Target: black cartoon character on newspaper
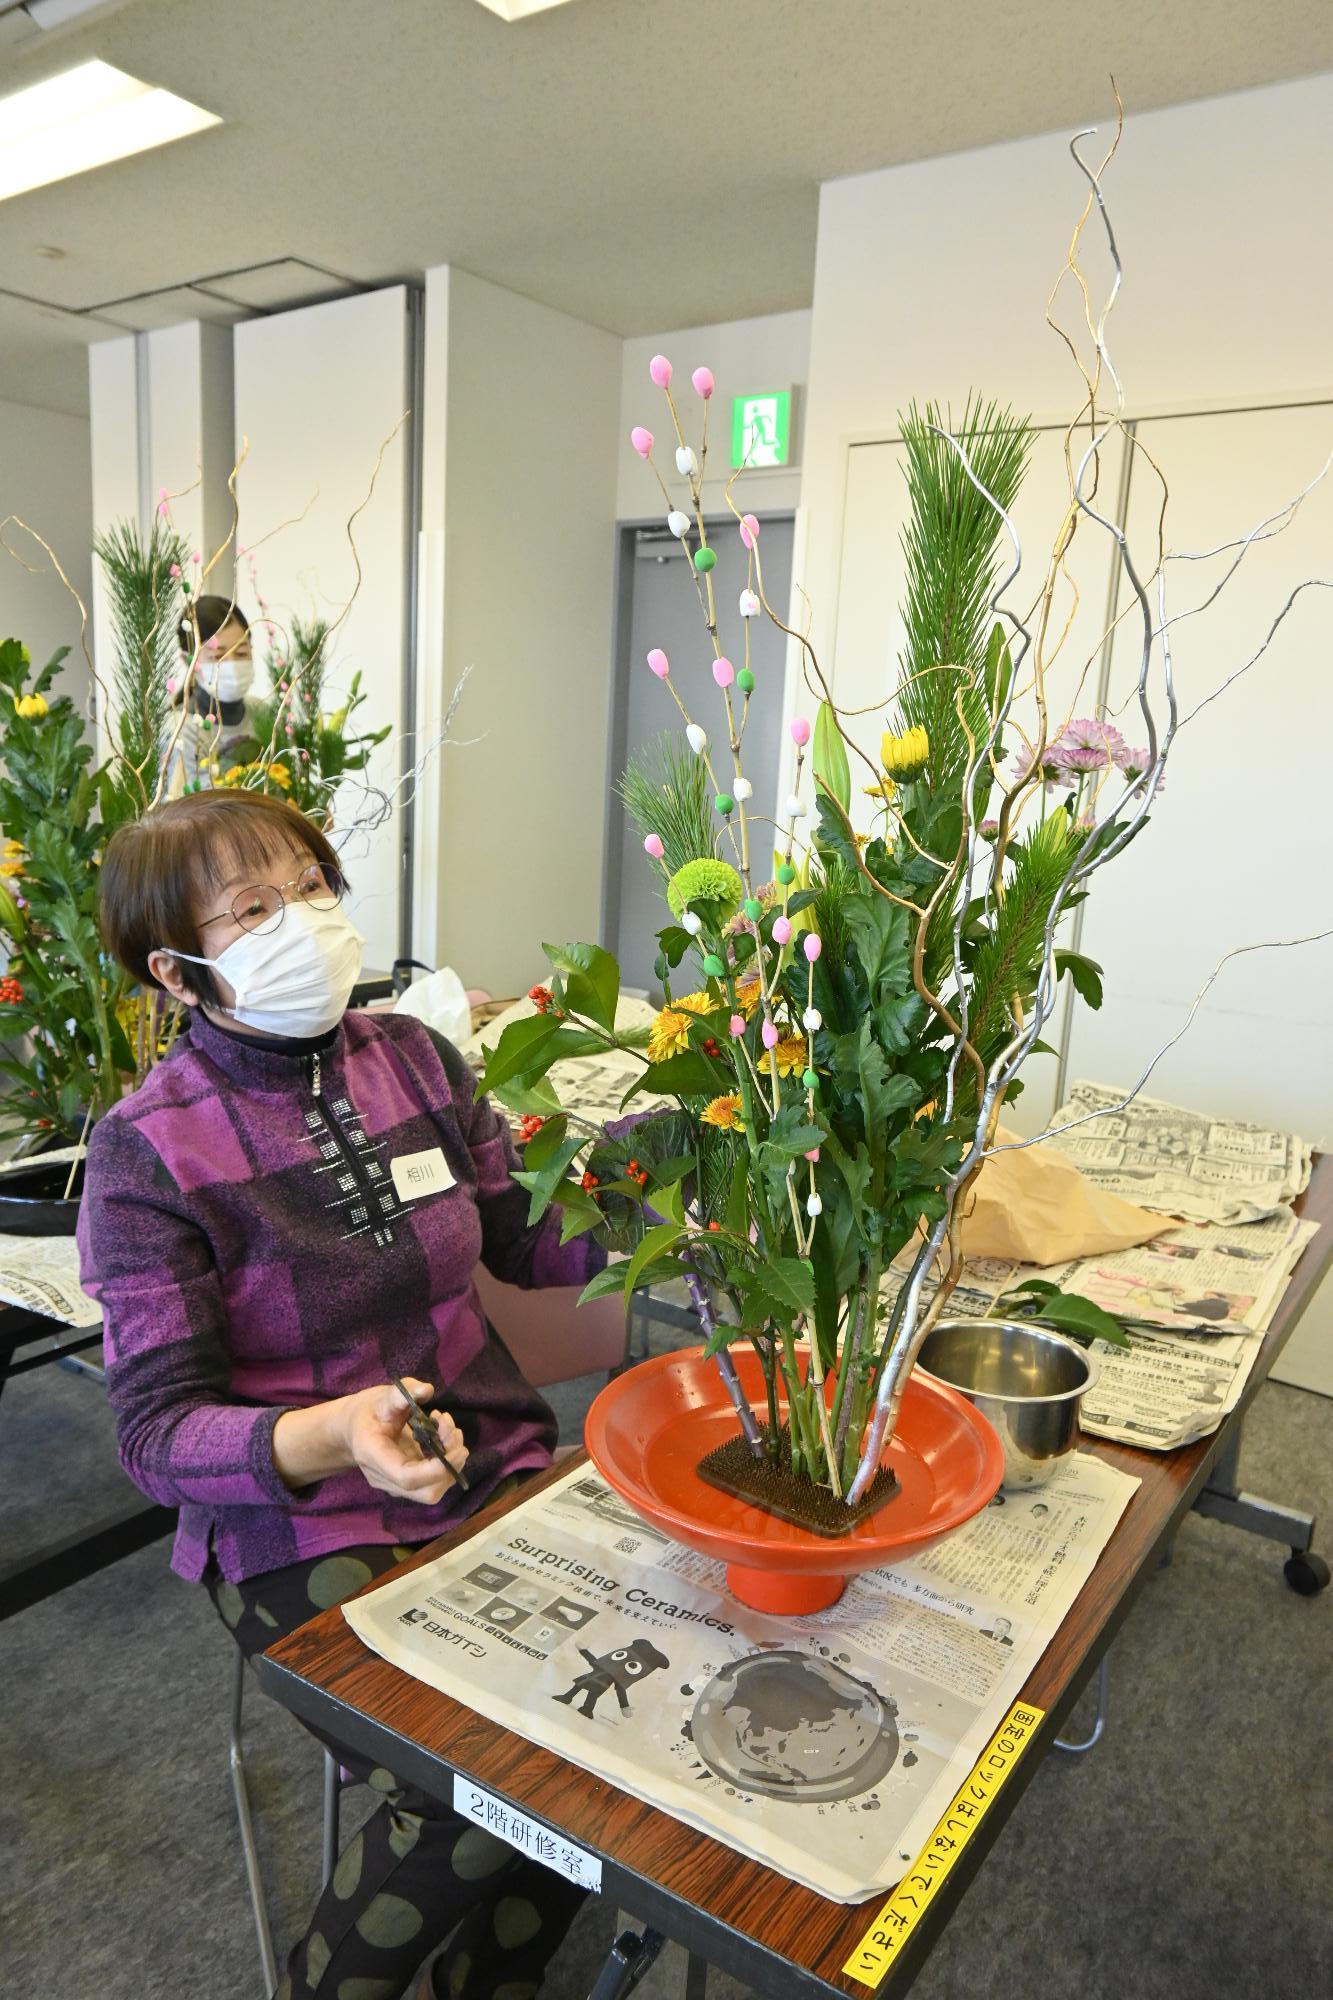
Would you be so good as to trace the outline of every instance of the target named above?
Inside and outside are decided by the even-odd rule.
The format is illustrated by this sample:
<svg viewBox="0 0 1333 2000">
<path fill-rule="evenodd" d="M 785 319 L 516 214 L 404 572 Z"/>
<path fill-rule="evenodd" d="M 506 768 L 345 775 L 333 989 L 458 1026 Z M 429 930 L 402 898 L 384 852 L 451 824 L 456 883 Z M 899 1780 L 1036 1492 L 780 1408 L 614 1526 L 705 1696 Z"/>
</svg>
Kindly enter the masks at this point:
<svg viewBox="0 0 1333 2000">
<path fill-rule="evenodd" d="M 588 1663 L 589 1671 L 576 1678 L 568 1691 L 551 1698 L 568 1706 L 581 1691 L 584 1699 L 578 1713 L 591 1718 L 602 1695 L 614 1688 L 622 1714 L 629 1714 L 628 1689 L 654 1670 L 668 1668 L 671 1662 L 647 1639 L 637 1638 L 629 1645 L 600 1656 L 594 1655 L 583 1646 L 578 1649 Z"/>
</svg>

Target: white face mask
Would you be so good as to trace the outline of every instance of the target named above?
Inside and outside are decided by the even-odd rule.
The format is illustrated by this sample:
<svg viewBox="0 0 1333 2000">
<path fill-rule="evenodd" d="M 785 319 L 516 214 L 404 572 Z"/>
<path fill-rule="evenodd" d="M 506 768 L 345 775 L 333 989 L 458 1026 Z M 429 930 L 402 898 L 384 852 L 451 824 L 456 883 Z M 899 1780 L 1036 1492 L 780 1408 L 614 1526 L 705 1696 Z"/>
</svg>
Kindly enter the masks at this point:
<svg viewBox="0 0 1333 2000">
<path fill-rule="evenodd" d="M 235 991 L 235 1005 L 226 1011 L 239 1023 L 278 1036 L 303 1039 L 318 1036 L 335 1027 L 345 1011 L 361 968 L 364 941 L 340 906 L 322 911 L 303 903 L 291 903 L 277 929 L 265 934 L 243 932 L 214 961 L 173 950 L 170 955 L 219 972 Z"/>
<path fill-rule="evenodd" d="M 253 684 L 254 676 L 253 660 L 232 656 L 213 658 L 205 650 L 195 665 L 195 684 L 210 698 L 229 703 L 243 699 Z"/>
</svg>

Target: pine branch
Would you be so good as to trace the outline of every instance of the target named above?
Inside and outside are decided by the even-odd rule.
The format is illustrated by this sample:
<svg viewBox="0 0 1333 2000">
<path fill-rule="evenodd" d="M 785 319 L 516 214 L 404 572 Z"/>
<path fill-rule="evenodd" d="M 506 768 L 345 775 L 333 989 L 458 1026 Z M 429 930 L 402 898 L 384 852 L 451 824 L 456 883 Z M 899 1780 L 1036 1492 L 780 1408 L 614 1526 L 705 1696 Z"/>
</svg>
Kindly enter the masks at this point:
<svg viewBox="0 0 1333 2000">
<path fill-rule="evenodd" d="M 932 792 L 953 792 L 970 756 L 959 705 L 976 742 L 985 738 L 989 722 L 982 672 L 990 626 L 990 600 L 1007 553 L 1000 516 L 971 480 L 958 453 L 935 430 L 950 430 L 966 447 L 976 476 L 1006 510 L 1012 508 L 1027 466 L 1032 440 L 1030 426 L 1008 409 L 970 397 L 957 428 L 931 403 L 920 413 L 914 404 L 902 421 L 910 515 L 901 537 L 905 564 L 904 622 L 906 629 L 898 703 L 904 727 L 923 726 L 931 742 L 927 781 Z M 970 689 L 963 674 L 928 671 L 941 665 L 970 669 L 976 678 Z"/>
<path fill-rule="evenodd" d="M 643 836 L 656 832 L 663 842 L 665 867 L 672 875 L 692 859 L 711 856 L 713 849 L 713 823 L 703 761 L 681 747 L 675 736 L 666 732 L 634 753 L 617 789 L 630 818 Z"/>
<path fill-rule="evenodd" d="M 130 521 L 117 522 L 93 543 L 106 574 L 114 644 L 113 677 L 116 746 L 127 779 L 146 804 L 155 787 L 170 705 L 167 683 L 178 666 L 178 631 L 186 601 L 181 580 L 187 558 L 181 537 L 156 515 L 146 546 Z"/>
</svg>

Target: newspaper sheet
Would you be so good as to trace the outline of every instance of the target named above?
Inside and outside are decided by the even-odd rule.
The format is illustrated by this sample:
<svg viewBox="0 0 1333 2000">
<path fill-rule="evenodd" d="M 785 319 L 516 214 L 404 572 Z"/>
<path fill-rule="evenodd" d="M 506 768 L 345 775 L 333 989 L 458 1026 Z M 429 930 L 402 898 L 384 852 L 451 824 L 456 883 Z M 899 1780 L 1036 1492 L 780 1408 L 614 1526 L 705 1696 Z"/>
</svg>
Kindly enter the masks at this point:
<svg viewBox="0 0 1333 2000">
<path fill-rule="evenodd" d="M 954 1318 L 980 1317 L 997 1310 L 997 1299 L 1028 1277 L 1040 1277 L 1089 1298 L 1118 1315 L 1154 1324 L 1130 1330 L 1128 1352 L 1100 1341 L 1092 1343 L 1100 1377 L 1084 1398 L 1079 1420 L 1084 1431 L 1148 1449 L 1170 1450 L 1212 1433 L 1240 1398 L 1290 1274 L 1318 1227 L 1281 1209 L 1261 1221 L 1225 1228 L 1183 1223 L 1150 1243 L 1040 1269 L 1000 1260 L 970 1260 L 946 1310 Z"/>
<path fill-rule="evenodd" d="M 24 1307 L 81 1329 L 98 1325 L 102 1319 L 101 1308 L 81 1290 L 79 1283 L 79 1258 L 77 1245 L 73 1236 L 29 1236 L 0 1233 L 0 1300 Z"/>
<path fill-rule="evenodd" d="M 836 1901 L 853 1902 L 897 1882 L 1012 1704 L 1087 1579 L 1138 1482 L 1088 1454 L 1072 1454 L 1043 1489 L 998 1497 L 972 1522 L 915 1559 L 854 1578 L 835 1608 L 800 1622 L 753 1613 L 726 1594 L 723 1567 L 661 1537 L 584 1466 L 447 1555 L 344 1606 L 344 1615 L 367 1646 L 407 1672 L 521 1735 Z"/>
<path fill-rule="evenodd" d="M 1208 1115 L 1140 1095 L 1119 1109 L 1123 1089 L 1080 1080 L 1050 1122 L 1054 1128 L 1093 1112 L 1106 1112 L 1047 1141 L 1062 1150 L 1095 1185 L 1146 1208 L 1197 1221 L 1231 1223 L 1255 1220 L 1290 1202 L 1309 1185 L 1313 1145 L 1301 1136 Z"/>
</svg>

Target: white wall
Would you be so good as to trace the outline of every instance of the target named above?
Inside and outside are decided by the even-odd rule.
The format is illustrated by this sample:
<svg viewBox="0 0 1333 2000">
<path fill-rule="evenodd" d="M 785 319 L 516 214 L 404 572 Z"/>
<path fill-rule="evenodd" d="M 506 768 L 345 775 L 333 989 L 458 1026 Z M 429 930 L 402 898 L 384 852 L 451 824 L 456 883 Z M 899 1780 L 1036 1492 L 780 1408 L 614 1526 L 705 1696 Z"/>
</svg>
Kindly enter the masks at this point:
<svg viewBox="0 0 1333 2000">
<path fill-rule="evenodd" d="M 1082 386 L 1064 347 L 1042 316 L 1087 191 L 1060 133 L 828 183 L 821 189 L 802 504 L 806 527 L 800 572 L 827 642 L 835 623 L 841 511 L 848 447 L 853 440 L 894 435 L 898 411 L 915 398 L 959 405 L 972 388 L 1044 419 L 1073 412 Z M 1333 197 L 1333 158 L 1326 139 L 1333 113 L 1333 76 L 1316 78 L 1131 117 L 1104 185 L 1126 273 L 1108 335 L 1133 414 L 1245 402 L 1299 399 L 1333 390 L 1333 260 L 1315 253 Z M 1100 283 L 1108 266 L 1093 219 L 1086 236 L 1089 273 Z M 1114 133 L 1113 116 L 1087 146 L 1092 158 Z M 1079 308 L 1067 281 L 1063 307 L 1071 323 Z"/>
<path fill-rule="evenodd" d="M 674 442 L 665 400 L 648 376 L 649 360 L 661 351 L 674 365 L 673 393 L 691 422 L 700 408 L 689 379 L 700 364 L 711 367 L 717 385 L 710 412 L 710 450 L 705 481 L 705 508 L 719 510 L 730 469 L 731 398 L 736 394 L 795 386 L 793 466 L 749 471 L 737 483 L 737 498 L 743 490 L 749 512 L 792 512 L 800 498 L 804 387 L 808 377 L 811 313 L 794 311 L 627 339 L 623 351 L 616 516 L 621 520 L 656 518 L 664 512 L 661 494 L 651 470 L 629 445 L 630 430 L 643 423 L 668 448 Z M 674 477 L 672 449 L 666 448 L 661 463 Z"/>
<path fill-rule="evenodd" d="M 464 668 L 472 668 L 452 734 L 476 742 L 447 749 L 418 799 L 416 956 L 453 964 L 465 981 L 504 995 L 525 990 L 546 968 L 540 941 L 598 936 L 604 835 L 621 343 L 614 336 L 453 268 L 441 267 L 427 273 L 419 733 L 425 741 Z"/>
<path fill-rule="evenodd" d="M 402 421 L 411 404 L 406 290 L 394 287 L 243 323 L 234 330 L 236 455 L 249 442 L 238 480 L 241 546 L 254 554 L 240 558 L 237 595 L 252 623 L 256 661 L 281 651 L 293 617 L 321 616 L 337 628 L 325 647 L 327 706 L 335 708 L 358 670 L 367 699 L 352 719 L 353 730 L 393 725 L 391 737 L 374 751 L 368 771 L 351 777 L 334 798 L 335 836 L 353 884 L 348 910 L 366 939 L 366 968 L 387 971 L 399 950 L 404 826 L 401 809 L 373 828 L 367 822 L 380 809 L 368 786 L 393 795 L 406 758 L 403 736 L 408 562 L 407 431 Z M 268 693 L 269 672 L 260 664 L 255 687 Z M 255 626 L 263 596 L 272 624 Z"/>
<path fill-rule="evenodd" d="M 89 425 L 83 418 L 0 400 L 0 520 L 16 513 L 49 543 L 85 604 L 91 606 L 91 469 Z M 3 534 L 24 560 L 20 562 L 0 548 L 0 637 L 16 636 L 29 646 L 35 666 L 43 665 L 62 644 L 71 650 L 56 690 L 66 692 L 85 713 L 92 683 L 80 647 L 80 618 L 77 606 L 54 572 L 44 551 L 12 523 Z M 34 565 L 38 573 L 31 575 L 24 564 Z"/>
</svg>

